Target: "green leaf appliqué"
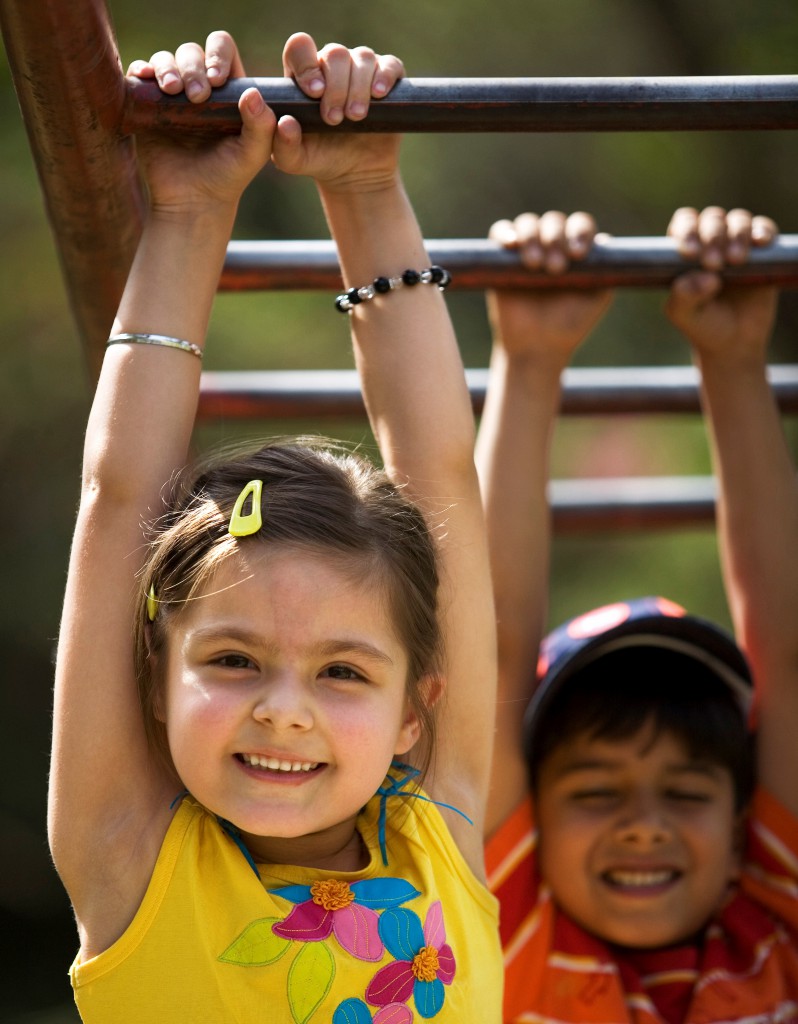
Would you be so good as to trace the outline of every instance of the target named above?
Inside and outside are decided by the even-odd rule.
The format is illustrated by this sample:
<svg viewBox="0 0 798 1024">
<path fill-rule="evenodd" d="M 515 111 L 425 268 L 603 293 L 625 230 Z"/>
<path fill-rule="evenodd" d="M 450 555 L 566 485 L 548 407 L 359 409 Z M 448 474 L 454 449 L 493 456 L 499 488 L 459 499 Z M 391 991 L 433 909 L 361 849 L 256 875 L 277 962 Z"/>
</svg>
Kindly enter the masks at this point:
<svg viewBox="0 0 798 1024">
<path fill-rule="evenodd" d="M 263 966 L 276 962 L 291 947 L 291 941 L 273 934 L 272 925 L 282 918 L 270 917 L 254 921 L 236 938 L 218 958 L 219 961 L 247 967 Z"/>
<path fill-rule="evenodd" d="M 332 955 L 323 942 L 310 942 L 305 944 L 293 961 L 289 970 L 288 981 L 288 1000 L 294 1020 L 298 1024 L 306 1024 L 325 998 L 332 984 L 335 973 L 335 963 Z"/>
</svg>

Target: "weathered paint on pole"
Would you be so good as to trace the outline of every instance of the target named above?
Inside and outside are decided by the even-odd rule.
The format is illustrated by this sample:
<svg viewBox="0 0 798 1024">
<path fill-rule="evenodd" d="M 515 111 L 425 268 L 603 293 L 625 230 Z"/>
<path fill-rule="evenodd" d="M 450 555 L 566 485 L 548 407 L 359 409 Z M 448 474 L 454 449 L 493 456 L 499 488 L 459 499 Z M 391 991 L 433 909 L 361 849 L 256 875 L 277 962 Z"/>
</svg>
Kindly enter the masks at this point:
<svg viewBox="0 0 798 1024">
<path fill-rule="evenodd" d="M 0 24 L 17 95 L 34 157 L 70 301 L 93 375 L 97 375 L 103 350 L 141 230 L 143 203 L 132 139 L 123 137 L 121 125 L 126 89 L 110 15 L 104 0 L 0 0 Z"/>
</svg>

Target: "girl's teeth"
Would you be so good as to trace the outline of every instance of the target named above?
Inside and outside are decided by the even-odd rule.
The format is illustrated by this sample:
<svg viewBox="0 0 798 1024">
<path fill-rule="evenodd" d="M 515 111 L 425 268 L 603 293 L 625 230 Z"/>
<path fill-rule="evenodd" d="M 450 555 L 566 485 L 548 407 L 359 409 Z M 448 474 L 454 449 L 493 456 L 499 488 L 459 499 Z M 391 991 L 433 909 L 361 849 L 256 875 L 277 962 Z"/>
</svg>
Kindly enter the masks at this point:
<svg viewBox="0 0 798 1024">
<path fill-rule="evenodd" d="M 252 766 L 264 768 L 274 771 L 294 772 L 309 771 L 317 767 L 319 763 L 313 762 L 293 762 L 257 755 L 253 755 L 243 754 L 244 761 Z"/>
</svg>

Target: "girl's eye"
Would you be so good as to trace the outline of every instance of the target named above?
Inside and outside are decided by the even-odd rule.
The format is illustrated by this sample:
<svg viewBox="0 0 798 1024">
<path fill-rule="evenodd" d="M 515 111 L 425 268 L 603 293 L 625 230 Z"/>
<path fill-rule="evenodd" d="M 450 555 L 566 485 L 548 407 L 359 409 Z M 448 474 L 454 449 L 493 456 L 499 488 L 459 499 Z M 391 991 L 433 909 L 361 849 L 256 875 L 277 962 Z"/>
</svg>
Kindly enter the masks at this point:
<svg viewBox="0 0 798 1024">
<path fill-rule="evenodd" d="M 363 676 L 349 666 L 344 664 L 334 664 L 324 669 L 321 674 L 336 680 L 349 681 L 363 680 Z"/>
<path fill-rule="evenodd" d="M 240 654 L 228 654 L 216 659 L 215 663 L 224 668 L 241 670 L 245 669 L 254 668 L 254 663 L 246 655 Z"/>
</svg>

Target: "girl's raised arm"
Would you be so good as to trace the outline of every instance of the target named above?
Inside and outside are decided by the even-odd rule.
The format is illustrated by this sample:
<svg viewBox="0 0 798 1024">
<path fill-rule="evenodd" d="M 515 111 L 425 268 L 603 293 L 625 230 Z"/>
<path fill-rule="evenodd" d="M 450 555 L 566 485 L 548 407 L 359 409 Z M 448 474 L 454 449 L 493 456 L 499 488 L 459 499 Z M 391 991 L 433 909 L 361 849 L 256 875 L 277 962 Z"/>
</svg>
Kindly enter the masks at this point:
<svg viewBox="0 0 798 1024">
<path fill-rule="evenodd" d="M 446 687 L 439 704 L 439 733 L 434 764 L 427 786 L 435 798 L 456 805 L 474 820 L 474 828 L 452 813 L 447 817 L 453 834 L 475 872 L 483 877 L 482 834 L 493 734 L 492 721 L 495 690 L 495 628 L 484 524 L 473 457 L 474 425 L 461 359 L 442 294 L 435 284 L 420 283 L 379 294 L 355 306 L 350 315 L 356 356 L 370 418 L 388 473 L 423 507 L 438 539 L 442 562 L 442 620 L 446 650 Z M 314 176 L 336 241 L 346 288 L 370 285 L 377 277 L 392 278 L 408 270 L 423 271 L 430 266 L 418 225 L 402 185 L 397 166 L 399 140 L 395 136 L 336 134 L 303 138 L 296 123 L 292 135 L 275 141 L 274 161 L 282 170 Z M 369 50 L 330 46 L 319 52 L 310 36 L 298 35 L 289 40 L 284 55 L 285 68 L 311 96 L 323 88 L 322 113 L 329 122 L 365 116 L 370 100 L 385 94 L 404 71 L 396 57 L 379 57 Z"/>
<path fill-rule="evenodd" d="M 81 498 L 70 561 L 57 658 L 49 826 L 53 857 L 76 910 L 84 956 L 108 946 L 127 926 L 144 893 L 168 821 L 175 782 L 151 757 L 146 740 L 133 665 L 133 610 L 145 547 L 144 522 L 159 514 L 163 488 L 185 460 L 196 409 L 202 345 L 240 193 L 270 155 L 275 119 L 254 89 L 241 96 L 242 136 L 192 149 L 159 137 L 139 140 L 139 154 L 150 191 L 150 211 L 111 335 L 136 334 L 178 339 L 197 349 L 131 342 L 113 344 L 108 348 L 91 410 L 85 442 Z M 232 40 L 224 33 L 215 33 L 208 41 L 207 55 L 197 46 L 181 47 L 175 56 L 164 52 L 130 67 L 133 74 L 156 78 L 166 91 L 185 90 L 198 101 L 230 74 L 244 73 Z"/>
</svg>

